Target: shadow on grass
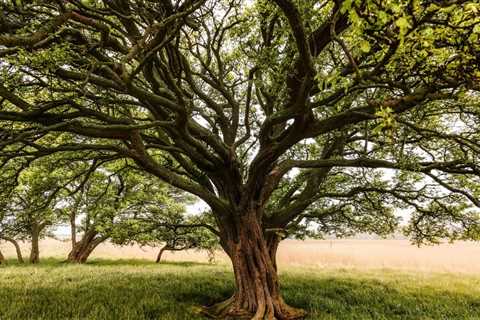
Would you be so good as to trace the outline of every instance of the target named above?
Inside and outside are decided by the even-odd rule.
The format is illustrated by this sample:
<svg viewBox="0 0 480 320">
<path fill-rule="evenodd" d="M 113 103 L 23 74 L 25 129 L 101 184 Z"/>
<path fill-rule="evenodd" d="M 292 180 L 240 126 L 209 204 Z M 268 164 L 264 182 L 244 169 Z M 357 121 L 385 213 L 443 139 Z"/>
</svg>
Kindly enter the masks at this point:
<svg viewBox="0 0 480 320">
<path fill-rule="evenodd" d="M 438 320 L 443 319 L 447 320 L 462 319 L 476 320 L 480 319 L 480 296 L 473 289 L 471 294 L 457 291 L 453 288 L 436 288 L 434 283 L 427 286 L 413 286 L 393 281 L 383 282 L 375 279 L 335 278 L 314 279 L 308 277 L 301 279 L 292 279 L 285 281 L 284 292 L 287 301 L 292 304 L 308 310 L 310 314 L 308 319 L 385 319 Z"/>
<path fill-rule="evenodd" d="M 12 267 L 4 277 L 0 268 L 0 319 L 183 319 L 202 319 L 194 310 L 195 306 L 212 304 L 228 297 L 233 291 L 232 275 L 227 267 L 185 262 L 166 262 L 159 264 L 141 260 L 112 261 L 108 260 L 94 260 L 85 267 L 59 267 L 58 260 L 56 264 L 42 264 L 38 267 L 18 268 L 18 275 Z M 426 286 L 412 286 L 408 278 L 400 281 L 381 281 L 371 278 L 338 275 L 331 277 L 325 274 L 291 275 L 287 273 L 282 280 L 282 289 L 287 303 L 309 310 L 309 319 L 400 319 L 404 320 L 431 319 L 480 319 L 480 297 L 452 289 L 438 288 L 433 284 Z M 115 270 L 109 266 L 119 266 Z"/>
<path fill-rule="evenodd" d="M 28 262 L 28 260 L 23 263 L 19 263 L 17 259 L 7 259 L 4 264 L 0 265 L 0 268 L 5 267 L 26 267 L 47 268 L 65 265 L 75 265 L 98 266 L 100 267 L 105 266 L 167 266 L 183 267 L 206 266 L 210 266 L 213 264 L 200 262 L 186 261 L 162 261 L 159 263 L 146 259 L 115 259 L 117 260 L 97 258 L 89 259 L 85 264 L 78 264 L 72 263 L 67 260 L 63 259 L 49 257 L 41 260 L 41 263 L 33 265 Z"/>
<path fill-rule="evenodd" d="M 85 265 L 110 266 L 163 266 L 189 267 L 200 266 L 208 266 L 212 264 L 198 262 L 182 261 L 162 261 L 159 263 L 155 263 L 154 261 L 145 259 L 119 259 L 115 260 L 95 258 L 96 259 L 90 259 Z"/>
<path fill-rule="evenodd" d="M 14 267 L 25 267 L 29 268 L 33 267 L 40 268 L 45 268 L 54 266 L 58 266 L 61 264 L 66 262 L 67 261 L 57 258 L 47 257 L 49 258 L 45 258 L 41 259 L 41 263 L 35 264 L 31 264 L 28 259 L 29 258 L 24 258 L 24 263 L 20 263 L 17 259 L 10 258 L 12 259 L 7 259 L 5 264 L 1 265 L 0 268 L 5 267 L 3 268 Z"/>
</svg>

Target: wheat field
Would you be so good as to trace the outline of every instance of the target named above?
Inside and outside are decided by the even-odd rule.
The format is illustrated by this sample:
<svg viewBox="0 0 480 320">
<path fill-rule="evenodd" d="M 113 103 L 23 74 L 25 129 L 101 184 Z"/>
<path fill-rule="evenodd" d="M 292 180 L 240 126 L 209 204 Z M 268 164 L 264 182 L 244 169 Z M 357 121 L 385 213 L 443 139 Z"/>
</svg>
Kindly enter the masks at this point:
<svg viewBox="0 0 480 320">
<path fill-rule="evenodd" d="M 324 268 L 383 269 L 399 269 L 405 271 L 446 272 L 480 274 L 480 243 L 470 242 L 457 242 L 453 244 L 446 243 L 436 246 L 425 246 L 419 248 L 410 244 L 408 240 L 345 240 L 284 240 L 278 251 L 278 262 L 280 267 L 301 266 Z M 90 258 L 113 259 L 154 259 L 158 249 L 150 247 L 128 246 L 123 247 L 115 246 L 109 243 L 104 243 L 97 248 Z M 66 258 L 71 242 L 51 239 L 46 239 L 41 242 L 41 257 Z M 164 254 L 164 259 L 168 261 L 181 261 L 208 262 L 208 256 L 205 252 L 190 250 L 183 252 L 168 252 Z M 15 252 L 10 244 L 1 242 L 0 249 L 7 258 L 14 258 Z M 215 259 L 221 263 L 229 263 L 223 252 L 218 252 Z M 22 243 L 23 252 L 26 257 L 29 251 L 27 243 Z"/>
</svg>

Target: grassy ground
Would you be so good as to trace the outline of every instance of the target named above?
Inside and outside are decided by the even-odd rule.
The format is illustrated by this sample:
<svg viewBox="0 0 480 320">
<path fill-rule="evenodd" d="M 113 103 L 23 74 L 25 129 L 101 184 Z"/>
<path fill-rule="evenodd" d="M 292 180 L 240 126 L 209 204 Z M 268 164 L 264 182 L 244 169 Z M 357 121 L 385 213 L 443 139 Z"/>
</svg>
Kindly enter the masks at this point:
<svg viewBox="0 0 480 320">
<path fill-rule="evenodd" d="M 227 298 L 233 289 L 232 276 L 227 265 L 212 265 L 189 262 L 164 263 L 159 265 L 143 260 L 92 260 L 89 264 L 81 266 L 63 264 L 56 260 L 46 260 L 38 266 L 18 266 L 12 261 L 6 266 L 0 267 L 0 319 L 36 319 L 116 319 L 202 319 L 196 312 L 196 306 L 208 304 Z M 308 310 L 310 319 L 410 319 L 415 320 L 438 319 L 452 320 L 457 319 L 480 319 L 480 276 L 433 273 L 409 273 L 387 270 L 327 269 L 286 267 L 281 274 L 283 293 L 288 303 Z"/>
</svg>

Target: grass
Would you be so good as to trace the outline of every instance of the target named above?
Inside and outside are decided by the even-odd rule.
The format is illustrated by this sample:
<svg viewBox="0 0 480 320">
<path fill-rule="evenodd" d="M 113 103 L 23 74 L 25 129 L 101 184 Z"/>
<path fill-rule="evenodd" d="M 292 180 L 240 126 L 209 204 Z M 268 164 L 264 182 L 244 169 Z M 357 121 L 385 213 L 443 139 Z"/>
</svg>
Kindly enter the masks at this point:
<svg viewBox="0 0 480 320">
<path fill-rule="evenodd" d="M 83 266 L 63 264 L 58 260 L 50 259 L 37 266 L 17 265 L 11 260 L 7 266 L 0 267 L 0 320 L 16 319 L 44 320 L 65 319 L 193 319 L 202 319 L 196 312 L 196 307 L 216 302 L 228 297 L 233 289 L 232 275 L 227 265 L 212 265 L 190 262 L 163 263 L 158 265 L 145 260 L 94 260 Z M 409 319 L 413 320 L 442 319 L 448 320 L 463 319 L 480 319 L 480 277 L 472 275 L 461 275 L 433 273 L 402 273 L 390 270 L 319 269 L 286 267 L 281 274 L 282 288 L 287 303 L 309 310 L 309 319 Z"/>
</svg>

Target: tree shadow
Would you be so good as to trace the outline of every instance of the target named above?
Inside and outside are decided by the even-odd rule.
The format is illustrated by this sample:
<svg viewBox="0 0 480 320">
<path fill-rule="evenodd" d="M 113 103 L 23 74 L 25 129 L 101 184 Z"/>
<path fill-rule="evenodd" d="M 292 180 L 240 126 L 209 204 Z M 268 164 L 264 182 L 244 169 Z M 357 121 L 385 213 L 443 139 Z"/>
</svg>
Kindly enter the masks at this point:
<svg viewBox="0 0 480 320">
<path fill-rule="evenodd" d="M 0 267 L 30 267 L 34 266 L 40 268 L 45 268 L 57 266 L 68 265 L 105 266 L 161 266 L 184 267 L 207 266 L 216 266 L 216 264 L 206 263 L 208 262 L 182 261 L 170 261 L 166 260 L 159 263 L 146 259 L 111 259 L 95 258 L 89 259 L 85 264 L 78 264 L 72 263 L 67 260 L 62 258 L 49 257 L 41 259 L 41 263 L 33 265 L 26 260 L 24 263 L 20 263 L 15 259 L 6 259 L 4 264 L 1 264 Z"/>
<path fill-rule="evenodd" d="M 36 264 L 31 264 L 28 259 L 28 257 L 24 257 L 24 261 L 25 262 L 21 263 L 15 258 L 10 258 L 5 261 L 6 263 L 2 265 L 0 265 L 0 267 L 16 267 L 14 268 L 23 267 L 30 267 L 45 268 L 55 266 L 60 264 L 65 261 L 64 259 L 56 258 L 55 257 L 41 258 L 41 262 Z"/>
<path fill-rule="evenodd" d="M 87 261 L 84 265 L 99 266 L 161 266 L 184 267 L 207 266 L 214 266 L 213 264 L 201 262 L 187 261 L 168 261 L 168 260 L 157 263 L 151 260 L 143 259 L 115 259 L 117 260 L 107 259 L 95 258 Z"/>
<path fill-rule="evenodd" d="M 428 285 L 407 285 L 402 281 L 393 280 L 383 281 L 374 279 L 340 277 L 322 278 L 307 277 L 295 278 L 289 277 L 287 281 L 284 281 L 283 292 L 288 303 L 309 310 L 309 319 L 400 319 L 405 320 L 432 319 L 480 319 L 480 295 L 476 292 L 467 293 L 453 288 L 435 287 L 435 282 Z M 410 281 L 415 281 L 413 277 Z"/>
<path fill-rule="evenodd" d="M 229 297 L 234 290 L 233 277 L 228 267 L 186 262 L 165 262 L 158 265 L 149 261 L 131 260 L 118 262 L 109 260 L 94 260 L 84 268 L 62 268 L 52 264 L 30 270 L 18 276 L 10 276 L 4 282 L 0 271 L 0 319 L 171 319 L 201 319 L 194 306 L 209 305 Z M 374 278 L 334 276 L 329 277 L 324 274 L 295 275 L 287 273 L 282 279 L 282 288 L 285 299 L 289 304 L 306 309 L 309 313 L 308 319 L 400 319 L 404 320 L 433 319 L 480 319 L 480 297 L 459 291 L 420 286 L 409 286 L 393 281 L 381 281 Z M 110 266 L 120 266 L 111 270 Z"/>
<path fill-rule="evenodd" d="M 217 301 L 234 289 L 229 273 L 199 265 L 191 264 L 191 273 L 184 263 L 164 264 L 139 272 L 134 268 L 128 271 L 120 270 L 113 272 L 99 266 L 111 266 L 116 264 L 94 264 L 89 265 L 82 273 L 75 272 L 70 268 L 59 268 L 35 267 L 22 279 L 9 279 L 11 283 L 0 281 L 0 319 L 133 319 L 202 319 L 195 311 L 193 307 Z M 30 281 L 29 274 L 33 275 L 43 268 L 47 270 L 42 277 L 48 278 L 48 273 L 55 274 L 55 279 Z M 124 264 L 121 266 L 130 267 L 141 266 L 141 264 Z M 211 279 L 213 274 L 217 279 Z"/>
</svg>

